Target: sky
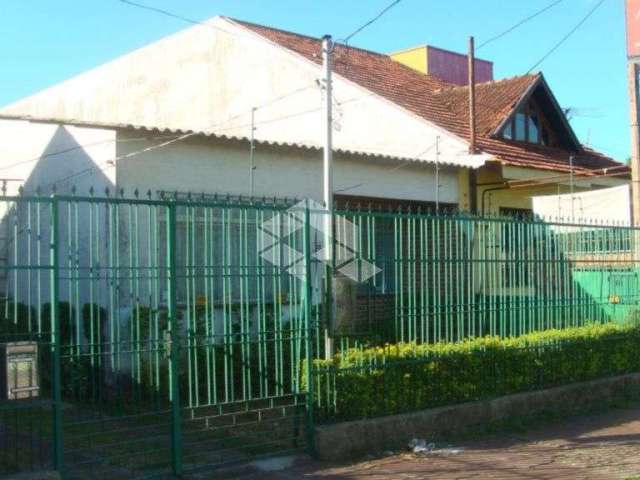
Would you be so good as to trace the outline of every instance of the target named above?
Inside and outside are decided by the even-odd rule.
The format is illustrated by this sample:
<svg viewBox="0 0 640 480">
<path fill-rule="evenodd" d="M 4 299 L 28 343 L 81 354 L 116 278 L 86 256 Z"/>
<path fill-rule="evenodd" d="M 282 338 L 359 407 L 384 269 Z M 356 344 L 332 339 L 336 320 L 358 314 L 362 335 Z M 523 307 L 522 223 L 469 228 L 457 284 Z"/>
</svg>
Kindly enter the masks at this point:
<svg viewBox="0 0 640 480">
<path fill-rule="evenodd" d="M 124 4 L 118 0 L 5 0 L 0 2 L 0 66 L 0 105 L 7 104 L 189 26 L 183 21 Z M 581 141 L 624 162 L 628 158 L 630 150 L 624 20 L 624 0 L 605 0 L 601 7 L 561 46 L 535 69 L 542 71 L 561 106 L 575 110 L 571 123 Z M 477 45 L 514 25 L 518 21 L 554 2 L 550 0 L 402 0 L 381 18 L 350 40 L 351 45 L 386 53 L 426 44 L 466 53 L 469 34 L 475 36 Z M 337 39 L 344 38 L 373 17 L 389 4 L 391 0 L 136 0 L 151 6 L 164 9 L 195 20 L 205 20 L 216 15 L 223 15 L 315 36 L 330 34 Z M 480 49 L 477 56 L 494 62 L 494 77 L 498 79 L 526 73 L 541 58 L 596 4 L 597 0 L 563 0 L 559 4 L 500 39 Z"/>
</svg>

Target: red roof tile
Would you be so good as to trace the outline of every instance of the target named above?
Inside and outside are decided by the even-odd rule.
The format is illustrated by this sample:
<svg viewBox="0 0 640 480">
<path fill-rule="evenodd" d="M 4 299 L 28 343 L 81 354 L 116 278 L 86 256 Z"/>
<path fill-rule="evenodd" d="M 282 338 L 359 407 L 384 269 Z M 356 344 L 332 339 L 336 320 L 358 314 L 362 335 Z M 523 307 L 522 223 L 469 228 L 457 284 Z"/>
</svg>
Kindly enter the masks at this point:
<svg viewBox="0 0 640 480">
<path fill-rule="evenodd" d="M 335 44 L 333 72 L 347 79 L 462 138 L 469 137 L 467 87 L 459 87 L 429 75 L 422 74 L 393 60 L 386 55 L 358 48 Z M 569 171 L 569 151 L 561 149 L 498 139 L 490 136 L 501 121 L 509 115 L 518 101 L 531 85 L 538 79 L 540 75 L 525 75 L 503 80 L 476 84 L 476 105 L 477 145 L 480 150 L 494 156 L 496 161 L 504 164 L 550 170 Z M 321 39 L 311 37 L 242 21 L 231 20 L 279 45 L 295 52 L 315 63 L 320 64 Z M 590 170 L 603 168 L 620 167 L 620 163 L 600 153 L 587 149 L 574 157 L 574 168 L 577 173 L 586 173 Z"/>
</svg>

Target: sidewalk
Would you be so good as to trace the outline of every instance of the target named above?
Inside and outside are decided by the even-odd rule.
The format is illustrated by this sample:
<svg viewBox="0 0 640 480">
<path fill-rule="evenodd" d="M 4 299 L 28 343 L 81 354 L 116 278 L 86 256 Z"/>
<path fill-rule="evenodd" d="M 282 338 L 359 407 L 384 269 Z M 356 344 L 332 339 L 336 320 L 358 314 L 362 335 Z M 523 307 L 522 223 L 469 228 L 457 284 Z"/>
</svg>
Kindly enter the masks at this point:
<svg viewBox="0 0 640 480">
<path fill-rule="evenodd" d="M 298 461 L 295 465 L 280 471 L 247 473 L 242 479 L 261 480 L 319 479 L 334 480 L 428 479 L 433 480 L 492 479 L 508 480 L 515 479 L 555 480 L 570 479 L 607 480 L 626 479 L 634 475 L 640 475 L 640 408 L 615 409 L 605 414 L 573 418 L 564 423 L 550 425 L 524 433 L 501 434 L 455 445 L 462 448 L 461 453 L 431 454 L 398 453 L 384 458 L 360 462 L 352 465 L 335 467 L 307 460 Z"/>
</svg>

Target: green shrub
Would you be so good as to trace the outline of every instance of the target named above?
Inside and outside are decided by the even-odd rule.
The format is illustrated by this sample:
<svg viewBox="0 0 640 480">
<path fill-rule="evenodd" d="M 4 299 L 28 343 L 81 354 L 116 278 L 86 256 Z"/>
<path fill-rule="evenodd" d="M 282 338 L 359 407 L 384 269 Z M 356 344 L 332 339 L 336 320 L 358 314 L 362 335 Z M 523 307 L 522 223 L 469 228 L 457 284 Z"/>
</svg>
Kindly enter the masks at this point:
<svg viewBox="0 0 640 480">
<path fill-rule="evenodd" d="M 595 324 L 571 329 L 541 331 L 513 338 L 484 337 L 453 343 L 421 344 L 403 343 L 363 349 L 350 349 L 336 355 L 333 360 L 315 360 L 314 398 L 320 419 L 357 419 L 424 409 L 582 381 L 640 370 L 640 327 L 614 324 Z"/>
</svg>

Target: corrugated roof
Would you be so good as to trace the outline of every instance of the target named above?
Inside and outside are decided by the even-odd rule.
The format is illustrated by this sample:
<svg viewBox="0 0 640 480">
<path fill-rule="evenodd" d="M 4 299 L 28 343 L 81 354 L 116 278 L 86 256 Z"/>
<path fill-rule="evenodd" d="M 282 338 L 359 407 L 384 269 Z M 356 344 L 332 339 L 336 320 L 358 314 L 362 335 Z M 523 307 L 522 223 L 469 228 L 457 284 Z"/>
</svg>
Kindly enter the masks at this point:
<svg viewBox="0 0 640 480">
<path fill-rule="evenodd" d="M 213 131 L 167 128 L 131 124 L 74 120 L 55 118 L 37 117 L 26 115 L 0 114 L 0 120 L 11 120 L 53 124 L 80 127 L 113 130 L 124 130 L 142 132 L 154 135 L 170 136 L 178 138 L 184 136 L 185 140 L 191 137 L 197 137 L 228 141 L 232 141 L 248 143 L 250 141 L 249 137 L 217 133 Z M 338 148 L 333 151 L 344 155 L 363 156 L 383 160 L 389 160 L 405 162 L 433 163 L 431 161 L 419 158 L 404 157 L 365 151 Z M 256 145 L 291 148 L 312 151 L 321 151 L 321 148 L 316 145 L 300 143 L 272 141 L 253 139 Z M 459 166 L 459 164 L 444 161 L 440 161 L 440 165 Z"/>
</svg>

